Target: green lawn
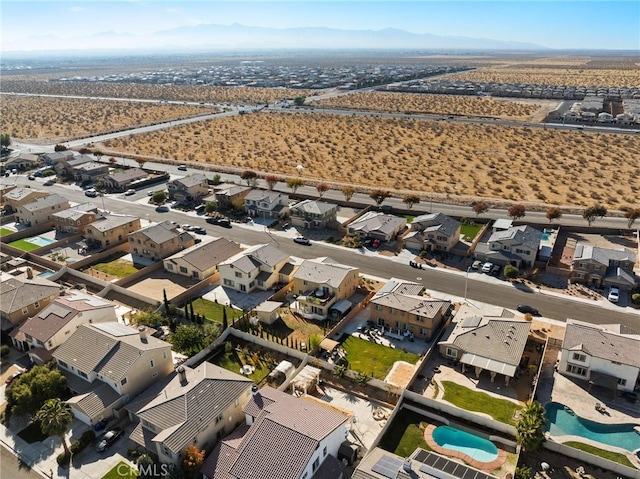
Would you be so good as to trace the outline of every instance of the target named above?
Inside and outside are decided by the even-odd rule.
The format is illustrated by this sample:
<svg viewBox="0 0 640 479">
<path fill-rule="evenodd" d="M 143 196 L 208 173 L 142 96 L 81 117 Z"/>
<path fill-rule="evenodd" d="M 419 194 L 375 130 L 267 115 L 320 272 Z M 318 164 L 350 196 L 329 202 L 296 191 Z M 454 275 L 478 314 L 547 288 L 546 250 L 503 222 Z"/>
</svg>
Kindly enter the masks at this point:
<svg viewBox="0 0 640 479">
<path fill-rule="evenodd" d="M 27 252 L 40 248 L 40 246 L 26 241 L 25 239 L 21 239 L 10 243 L 8 244 L 10 245 Z"/>
<path fill-rule="evenodd" d="M 571 441 L 563 444 L 570 447 L 613 461 L 632 468 L 637 469 L 629 460 L 624 454 L 613 452 L 598 448 L 594 446 L 583 443 Z"/>
<path fill-rule="evenodd" d="M 9 229 L 0 227 L 0 236 L 4 236 L 9 235 L 14 233 L 14 231 L 10 230 Z"/>
<path fill-rule="evenodd" d="M 112 468 L 109 472 L 102 477 L 102 479 L 132 479 L 137 478 L 139 474 L 136 469 L 123 461 L 120 461 L 117 465 Z"/>
<path fill-rule="evenodd" d="M 469 237 L 472 241 L 478 233 L 482 227 L 484 225 L 478 224 L 471 225 L 469 224 L 462 224 L 461 227 L 461 234 L 465 237 Z"/>
<path fill-rule="evenodd" d="M 239 374 L 243 365 L 249 364 L 255 367 L 255 371 L 246 377 L 252 380 L 257 384 L 272 371 L 264 361 L 259 361 L 257 367 L 254 363 L 253 360 L 242 353 L 232 350 L 232 351 L 221 354 L 212 359 L 211 362 L 229 371 Z"/>
<path fill-rule="evenodd" d="M 513 418 L 515 411 L 522 407 L 510 401 L 496 398 L 482 392 L 477 392 L 453 382 L 449 381 L 441 381 L 444 388 L 444 394 L 443 399 L 462 409 L 488 414 L 495 420 L 503 423 L 515 425 Z"/>
<path fill-rule="evenodd" d="M 380 447 L 385 450 L 392 452 L 402 457 L 408 457 L 414 452 L 416 448 L 420 447 L 426 450 L 430 450 L 424 439 L 424 427 L 420 428 L 420 423 L 425 421 L 426 418 L 412 411 L 403 408 L 395 417 L 393 423 L 393 427 L 390 427 L 387 432 L 381 440 Z"/>
<path fill-rule="evenodd" d="M 223 309 L 226 309 L 227 313 L 228 324 L 232 325 L 232 318 L 238 318 L 242 316 L 242 311 L 237 309 L 207 300 L 202 298 L 199 298 L 193 301 L 194 312 L 197 314 L 203 314 L 206 318 L 222 323 L 223 317 Z"/>
<path fill-rule="evenodd" d="M 405 361 L 411 364 L 415 364 L 418 360 L 419 356 L 413 353 L 405 352 L 400 349 L 394 349 L 384 346 L 352 336 L 351 336 L 341 345 L 347 353 L 346 357 L 349 364 L 349 369 L 372 376 L 383 381 L 396 361 Z"/>
<path fill-rule="evenodd" d="M 33 422 L 24 429 L 18 433 L 18 436 L 30 444 L 36 442 L 40 442 L 46 439 L 48 435 L 42 433 L 39 422 Z"/>
<path fill-rule="evenodd" d="M 125 277 L 138 271 L 139 270 L 132 265 L 134 264 L 124 260 L 118 259 L 113 261 L 105 263 L 99 263 L 92 266 L 94 269 L 109 275 L 121 278 Z"/>
</svg>

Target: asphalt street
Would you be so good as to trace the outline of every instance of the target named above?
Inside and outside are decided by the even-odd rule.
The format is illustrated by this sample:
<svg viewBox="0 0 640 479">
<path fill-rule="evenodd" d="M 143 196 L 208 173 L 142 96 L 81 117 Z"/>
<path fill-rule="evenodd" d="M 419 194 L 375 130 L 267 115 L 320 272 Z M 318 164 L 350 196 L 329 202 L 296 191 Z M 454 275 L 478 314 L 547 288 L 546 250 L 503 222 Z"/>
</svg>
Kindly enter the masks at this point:
<svg viewBox="0 0 640 479">
<path fill-rule="evenodd" d="M 37 473 L 30 468 L 20 464 L 15 455 L 3 446 L 0 446 L 0 477 L 8 479 L 42 479 L 42 476 Z"/>
</svg>

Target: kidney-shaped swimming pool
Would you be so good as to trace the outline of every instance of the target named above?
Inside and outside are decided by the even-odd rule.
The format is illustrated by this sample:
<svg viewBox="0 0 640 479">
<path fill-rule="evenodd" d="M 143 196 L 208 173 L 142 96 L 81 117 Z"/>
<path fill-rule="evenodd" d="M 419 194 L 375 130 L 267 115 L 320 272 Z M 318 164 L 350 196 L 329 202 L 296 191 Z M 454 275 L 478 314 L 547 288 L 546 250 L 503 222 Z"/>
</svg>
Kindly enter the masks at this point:
<svg viewBox="0 0 640 479">
<path fill-rule="evenodd" d="M 463 453 L 472 458 L 480 462 L 490 462 L 494 460 L 498 457 L 498 449 L 495 444 L 488 440 L 470 433 L 448 426 L 438 426 L 432 433 L 433 440 L 441 447 Z"/>
</svg>

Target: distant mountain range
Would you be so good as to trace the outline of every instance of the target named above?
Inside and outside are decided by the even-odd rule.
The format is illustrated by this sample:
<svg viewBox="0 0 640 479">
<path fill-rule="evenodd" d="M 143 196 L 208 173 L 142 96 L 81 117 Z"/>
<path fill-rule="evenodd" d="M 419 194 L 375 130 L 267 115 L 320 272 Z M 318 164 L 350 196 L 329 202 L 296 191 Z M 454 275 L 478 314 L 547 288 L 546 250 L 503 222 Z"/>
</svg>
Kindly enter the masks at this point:
<svg viewBox="0 0 640 479">
<path fill-rule="evenodd" d="M 282 29 L 246 26 L 238 24 L 226 25 L 202 24 L 194 26 L 186 26 L 145 35 L 138 35 L 126 33 L 104 32 L 88 36 L 63 37 L 55 35 L 32 37 L 18 43 L 12 42 L 5 47 L 8 52 L 80 50 L 130 50 L 171 51 L 189 49 L 200 51 L 207 50 L 266 50 L 289 49 L 375 49 L 464 50 L 510 50 L 525 51 L 548 50 L 536 44 L 457 36 L 440 36 L 429 34 L 418 34 L 398 29 L 390 28 L 379 30 L 348 30 L 319 27 L 315 28 L 286 28 Z M 46 49 L 41 48 L 43 44 L 47 45 Z"/>
</svg>

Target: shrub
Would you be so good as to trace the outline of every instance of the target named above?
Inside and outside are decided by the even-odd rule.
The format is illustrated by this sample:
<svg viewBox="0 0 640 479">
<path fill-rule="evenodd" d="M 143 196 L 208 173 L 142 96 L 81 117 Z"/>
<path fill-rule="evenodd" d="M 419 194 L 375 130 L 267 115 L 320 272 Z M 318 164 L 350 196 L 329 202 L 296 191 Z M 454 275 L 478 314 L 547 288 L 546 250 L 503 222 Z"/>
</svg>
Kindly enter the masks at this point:
<svg viewBox="0 0 640 479">
<path fill-rule="evenodd" d="M 70 446 L 70 450 L 73 454 L 77 454 L 93 443 L 96 437 L 95 433 L 91 428 L 82 434 L 79 440 L 74 441 Z"/>
<path fill-rule="evenodd" d="M 633 303 L 636 304 L 640 304 L 640 293 L 633 293 L 631 297 Z"/>
<path fill-rule="evenodd" d="M 80 440 L 75 440 L 77 441 L 72 442 L 69 449 L 70 449 L 71 453 L 76 454 L 83 450 L 84 448 Z"/>
<path fill-rule="evenodd" d="M 516 278 L 518 275 L 518 268 L 512 265 L 507 265 L 504 267 L 504 271 L 503 273 L 505 278 L 508 279 Z"/>
<path fill-rule="evenodd" d="M 69 464 L 70 460 L 70 454 L 64 452 L 59 454 L 56 458 L 56 460 L 59 466 L 64 467 L 65 467 Z"/>
<path fill-rule="evenodd" d="M 89 445 L 95 440 L 96 436 L 96 435 L 93 429 L 89 429 L 82 434 L 80 440 L 81 441 Z"/>
<path fill-rule="evenodd" d="M 10 354 L 10 348 L 8 345 L 4 344 L 5 345 L 0 346 L 0 357 L 5 358 Z"/>
</svg>

